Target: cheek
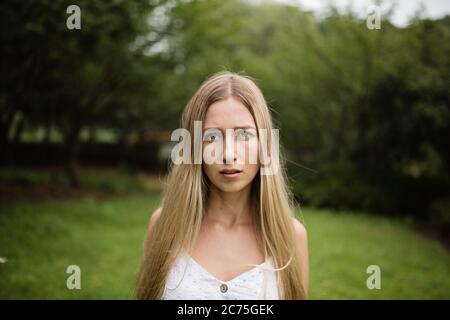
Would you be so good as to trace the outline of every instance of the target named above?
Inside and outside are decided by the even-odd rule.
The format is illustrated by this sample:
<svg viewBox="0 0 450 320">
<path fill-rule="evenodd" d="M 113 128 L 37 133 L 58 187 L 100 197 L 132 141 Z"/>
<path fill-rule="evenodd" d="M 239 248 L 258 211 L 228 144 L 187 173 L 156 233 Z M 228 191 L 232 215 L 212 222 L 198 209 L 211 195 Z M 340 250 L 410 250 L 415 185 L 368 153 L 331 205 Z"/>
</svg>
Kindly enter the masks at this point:
<svg viewBox="0 0 450 320">
<path fill-rule="evenodd" d="M 249 142 L 248 146 L 249 152 L 249 154 L 255 155 L 258 159 L 259 143 L 258 139 L 254 139 L 250 141 Z"/>
<path fill-rule="evenodd" d="M 249 159 L 255 159 L 253 160 L 247 161 L 245 167 L 246 175 L 250 181 L 253 180 L 257 173 L 260 168 L 259 157 L 259 144 L 258 139 L 253 139 L 247 142 L 246 151 L 249 156 L 250 156 Z"/>
<path fill-rule="evenodd" d="M 245 148 L 245 153 L 248 155 L 246 163 L 248 165 L 255 165 L 259 164 L 259 146 L 258 139 L 251 139 L 246 143 Z"/>
<path fill-rule="evenodd" d="M 245 164 L 257 164 L 259 159 L 258 160 L 259 156 L 258 153 L 259 147 L 258 140 L 256 139 L 252 139 L 248 141 L 241 141 L 236 144 L 237 152 L 239 156 L 240 160 L 246 159 L 245 160 Z M 251 159 L 255 159 L 253 161 L 253 163 Z"/>
</svg>

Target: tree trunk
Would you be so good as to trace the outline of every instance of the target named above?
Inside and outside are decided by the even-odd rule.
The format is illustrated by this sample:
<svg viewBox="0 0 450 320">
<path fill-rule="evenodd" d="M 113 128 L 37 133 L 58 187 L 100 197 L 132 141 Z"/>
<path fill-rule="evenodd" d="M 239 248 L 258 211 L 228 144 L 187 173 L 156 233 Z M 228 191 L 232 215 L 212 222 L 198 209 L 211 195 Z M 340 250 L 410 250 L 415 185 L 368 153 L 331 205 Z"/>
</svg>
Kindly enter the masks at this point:
<svg viewBox="0 0 450 320">
<path fill-rule="evenodd" d="M 51 121 L 47 121 L 45 125 L 45 133 L 44 138 L 42 142 L 47 145 L 50 143 L 50 139 L 52 127 L 52 123 Z"/>
<path fill-rule="evenodd" d="M 0 115 L 0 149 L 1 149 L 7 146 L 9 136 L 9 132 L 13 122 L 15 114 L 15 110 L 9 111 L 11 110 L 7 110 L 3 112 L 5 113 Z"/>
<path fill-rule="evenodd" d="M 80 187 L 78 172 L 78 168 L 79 146 L 80 148 L 79 138 L 80 128 L 76 128 L 65 138 L 66 160 L 66 172 L 69 183 L 71 187 L 76 188 Z"/>
<path fill-rule="evenodd" d="M 95 143 L 96 139 L 96 129 L 93 125 L 89 127 L 89 136 L 88 140 L 91 144 Z"/>
<path fill-rule="evenodd" d="M 13 139 L 14 144 L 16 144 L 20 143 L 23 130 L 25 125 L 25 121 L 23 117 L 19 120 L 19 122 L 16 126 L 14 134 Z"/>
</svg>

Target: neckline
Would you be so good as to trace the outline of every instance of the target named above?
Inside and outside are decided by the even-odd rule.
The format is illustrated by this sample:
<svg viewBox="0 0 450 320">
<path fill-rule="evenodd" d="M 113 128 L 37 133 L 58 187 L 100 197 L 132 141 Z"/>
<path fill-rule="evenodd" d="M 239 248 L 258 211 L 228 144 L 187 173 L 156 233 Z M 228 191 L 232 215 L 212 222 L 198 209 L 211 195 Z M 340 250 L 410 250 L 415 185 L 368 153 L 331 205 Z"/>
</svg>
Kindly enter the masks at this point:
<svg viewBox="0 0 450 320">
<path fill-rule="evenodd" d="M 215 276 L 199 263 L 194 259 L 185 251 L 184 250 L 184 254 L 188 260 L 198 267 L 200 269 L 206 274 L 210 277 L 219 282 L 224 283 L 229 283 L 234 282 L 239 279 L 263 267 L 271 260 L 271 258 L 265 259 L 267 260 L 260 264 L 255 266 L 248 270 L 241 273 L 229 280 L 224 280 L 220 279 Z"/>
</svg>

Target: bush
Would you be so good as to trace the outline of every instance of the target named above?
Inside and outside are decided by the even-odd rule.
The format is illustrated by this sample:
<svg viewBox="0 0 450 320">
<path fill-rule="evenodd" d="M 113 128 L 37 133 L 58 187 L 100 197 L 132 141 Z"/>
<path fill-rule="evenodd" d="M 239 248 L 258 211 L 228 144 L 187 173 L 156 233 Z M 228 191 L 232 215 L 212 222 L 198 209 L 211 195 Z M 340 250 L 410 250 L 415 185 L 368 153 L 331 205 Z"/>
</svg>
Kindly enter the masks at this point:
<svg viewBox="0 0 450 320">
<path fill-rule="evenodd" d="M 450 196 L 440 198 L 434 201 L 430 204 L 428 213 L 431 225 L 440 229 L 450 230 Z"/>
</svg>

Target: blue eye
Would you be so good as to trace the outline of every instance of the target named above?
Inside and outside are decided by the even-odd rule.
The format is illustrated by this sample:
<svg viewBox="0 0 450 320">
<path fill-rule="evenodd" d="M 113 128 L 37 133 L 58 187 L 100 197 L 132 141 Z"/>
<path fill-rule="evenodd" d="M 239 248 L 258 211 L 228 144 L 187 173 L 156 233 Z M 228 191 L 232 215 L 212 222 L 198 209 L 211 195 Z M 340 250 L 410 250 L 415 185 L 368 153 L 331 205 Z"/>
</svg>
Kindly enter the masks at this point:
<svg viewBox="0 0 450 320">
<path fill-rule="evenodd" d="M 204 141 L 211 142 L 213 142 L 219 139 L 220 139 L 220 134 L 219 134 L 215 132 L 209 132 L 211 133 L 206 133 L 204 137 Z"/>
<path fill-rule="evenodd" d="M 236 134 L 238 138 L 244 140 L 248 140 L 252 135 L 253 137 L 253 133 L 247 130 L 240 129 L 242 130 L 238 130 Z"/>
</svg>

